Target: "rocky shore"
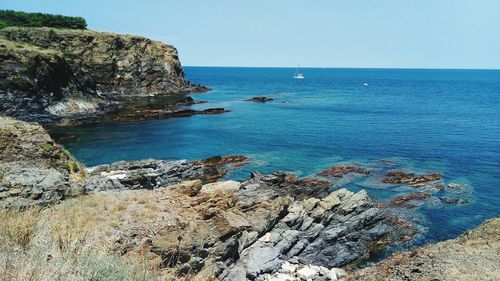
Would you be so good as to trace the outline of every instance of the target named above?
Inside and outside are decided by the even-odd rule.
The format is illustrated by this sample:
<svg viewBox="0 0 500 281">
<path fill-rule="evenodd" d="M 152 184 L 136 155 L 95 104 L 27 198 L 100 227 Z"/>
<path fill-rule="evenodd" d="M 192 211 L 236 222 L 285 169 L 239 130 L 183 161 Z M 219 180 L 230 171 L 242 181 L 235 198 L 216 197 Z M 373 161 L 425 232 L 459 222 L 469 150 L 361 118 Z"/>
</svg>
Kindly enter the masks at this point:
<svg viewBox="0 0 500 281">
<path fill-rule="evenodd" d="M 249 160 L 242 155 L 210 158 L 194 161 L 183 160 L 175 161 L 154 160 L 126 161 L 86 168 L 52 140 L 40 125 L 7 118 L 0 118 L 0 206 L 5 210 L 16 210 L 22 214 L 33 208 L 41 208 L 33 227 L 39 240 L 33 240 L 31 248 L 43 242 L 62 249 L 65 240 L 50 231 L 65 224 L 67 213 L 85 217 L 85 225 L 72 222 L 72 228 L 83 233 L 85 238 L 75 234 L 68 239 L 82 247 L 133 260 L 142 260 L 148 268 L 160 276 L 182 280 L 373 280 L 420 280 L 432 276 L 444 280 L 469 280 L 459 278 L 477 270 L 485 270 L 488 278 L 498 273 L 492 263 L 498 260 L 498 221 L 494 220 L 455 241 L 445 242 L 408 252 L 402 252 L 375 266 L 353 272 L 340 268 L 354 265 L 384 245 L 410 239 L 415 232 L 411 225 L 395 216 L 390 208 L 398 208 L 413 200 L 423 200 L 432 196 L 426 193 L 413 193 L 399 197 L 384 205 L 375 204 L 365 191 L 355 193 L 343 188 L 331 190 L 332 182 L 316 178 L 297 178 L 290 174 L 279 172 L 269 175 L 253 172 L 249 179 L 240 182 L 220 180 L 230 168 L 244 165 Z M 335 178 L 351 173 L 368 175 L 370 171 L 356 165 L 340 165 L 323 171 L 320 175 Z M 432 182 L 438 177 L 408 175 L 394 172 L 389 174 L 390 178 L 398 177 L 393 183 L 407 182 L 421 185 L 427 180 Z M 468 263 L 466 273 L 457 269 L 442 269 L 446 264 L 457 264 L 472 255 L 486 261 L 476 268 Z M 57 267 L 66 258 L 63 250 L 50 250 L 51 264 Z M 27 251 L 10 249 L 6 250 L 22 256 Z M 469 245 L 471 250 L 460 251 Z"/>
<path fill-rule="evenodd" d="M 205 280 L 212 276 L 225 280 L 257 280 L 278 272 L 285 262 L 304 265 L 311 264 L 331 269 L 357 262 L 368 256 L 372 250 L 399 239 L 398 234 L 407 231 L 389 219 L 387 210 L 376 206 L 365 191 L 354 193 L 345 189 L 329 192 L 330 182 L 313 178 L 299 179 L 287 173 L 264 175 L 254 172 L 249 179 L 241 182 L 218 180 L 227 173 L 227 165 L 239 166 L 247 160 L 245 156 L 215 157 L 198 161 L 178 161 L 148 160 L 120 162 L 90 168 L 86 168 L 53 141 L 39 125 L 6 118 L 0 120 L 0 142 L 2 154 L 0 160 L 0 203 L 3 208 L 22 211 L 36 206 L 51 210 L 60 204 L 68 208 L 76 208 L 88 200 L 102 202 L 94 204 L 95 208 L 105 208 L 96 219 L 109 222 L 90 230 L 96 240 L 88 238 L 80 242 L 91 248 L 102 243 L 102 233 L 107 237 L 105 251 L 122 256 L 134 255 L 141 252 L 150 266 L 156 265 L 161 272 L 182 278 Z M 148 214 L 137 221 L 136 212 Z M 139 199 L 134 204 L 128 201 L 131 196 Z M 46 232 L 38 235 L 50 237 Z M 81 212 L 74 209 L 70 212 Z"/>
<path fill-rule="evenodd" d="M 207 92 L 208 88 L 198 85 L 192 85 L 186 80 L 176 50 L 173 46 L 141 37 L 85 30 L 72 30 L 66 29 L 9 27 L 0 29 L 0 114 L 27 121 L 48 122 L 68 122 L 77 123 L 95 119 L 103 114 L 125 110 L 135 100 L 153 97 L 169 97 L 175 95 L 183 95 L 193 92 Z"/>
<path fill-rule="evenodd" d="M 487 221 L 476 228 L 467 232 L 458 238 L 403 252 L 398 252 L 383 262 L 361 270 L 352 274 L 348 280 L 366 281 L 371 280 L 427 280 L 457 281 L 480 280 L 497 280 L 500 275 L 499 263 L 500 259 L 500 219 L 496 218 Z"/>
</svg>

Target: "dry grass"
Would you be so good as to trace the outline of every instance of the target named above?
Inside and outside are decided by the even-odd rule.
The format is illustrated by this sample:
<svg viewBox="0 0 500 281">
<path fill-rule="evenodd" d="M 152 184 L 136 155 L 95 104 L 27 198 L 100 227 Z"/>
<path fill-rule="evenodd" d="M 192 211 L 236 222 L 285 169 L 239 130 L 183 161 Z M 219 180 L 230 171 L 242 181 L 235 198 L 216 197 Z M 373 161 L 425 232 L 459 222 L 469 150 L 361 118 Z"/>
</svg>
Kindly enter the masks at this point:
<svg viewBox="0 0 500 281">
<path fill-rule="evenodd" d="M 144 237 L 149 237 L 166 225 L 174 222 L 176 210 L 180 210 L 181 201 L 160 189 L 149 191 L 145 190 L 137 191 L 107 192 L 73 198 L 44 210 L 30 209 L 23 212 L 2 212 L 0 218 L 0 281 L 21 280 L 47 281 L 52 280 L 82 281 L 87 280 L 103 281 L 110 280 L 176 280 L 174 269 L 162 268 L 162 261 L 160 256 L 150 252 L 148 247 L 140 244 Z M 131 240 L 139 243 L 131 248 L 127 248 Z M 179 206 L 172 209 L 173 205 Z"/>
<path fill-rule="evenodd" d="M 69 248 L 73 248 L 77 246 L 84 246 L 87 244 L 92 244 L 94 248 L 101 246 L 96 243 L 95 237 L 106 237 L 106 233 L 111 221 L 115 221 L 121 215 L 119 211 L 114 212 L 108 208 L 112 200 L 110 196 L 101 196 L 92 195 L 68 200 L 54 207 L 46 214 L 48 222 L 48 228 L 53 239 L 57 245 L 62 250 Z"/>
<path fill-rule="evenodd" d="M 5 281 L 9 280 L 22 281 L 28 280 L 37 281 L 50 281 L 54 280 L 77 281 L 95 280 L 104 281 L 120 281 L 125 280 L 136 281 L 148 281 L 159 280 L 158 276 L 148 270 L 140 261 L 132 262 L 127 262 L 121 257 L 116 255 L 96 253 L 92 251 L 79 251 L 77 255 L 71 248 L 64 251 L 58 251 L 53 245 L 47 244 L 38 244 L 26 251 L 17 251 L 16 249 L 0 246 L 0 280 Z"/>
<path fill-rule="evenodd" d="M 87 280 L 106 281 L 131 280 L 160 280 L 158 274 L 150 269 L 150 264 L 142 255 L 131 255 L 126 258 L 109 252 L 107 239 L 112 231 L 122 224 L 121 218 L 125 214 L 128 204 L 113 194 L 97 194 L 71 199 L 43 211 L 36 209 L 29 209 L 23 212 L 6 211 L 0 212 L 0 281 L 21 280 L 45 281 L 54 280 L 82 281 Z M 169 280 L 168 276 L 163 276 L 164 280 Z"/>
<path fill-rule="evenodd" d="M 24 248 L 28 247 L 32 239 L 36 233 L 40 210 L 37 208 L 29 208 L 23 212 L 19 212 L 11 210 L 3 210 L 0 214 L 0 235 L 3 243 L 7 243 Z"/>
</svg>

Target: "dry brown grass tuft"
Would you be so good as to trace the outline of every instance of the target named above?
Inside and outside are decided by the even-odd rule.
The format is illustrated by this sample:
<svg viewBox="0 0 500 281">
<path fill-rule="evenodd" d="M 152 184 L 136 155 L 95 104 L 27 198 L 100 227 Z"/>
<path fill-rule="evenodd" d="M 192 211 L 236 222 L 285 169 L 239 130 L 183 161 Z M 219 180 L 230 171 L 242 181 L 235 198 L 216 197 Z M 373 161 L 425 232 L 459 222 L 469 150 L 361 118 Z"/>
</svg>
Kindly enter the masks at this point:
<svg viewBox="0 0 500 281">
<path fill-rule="evenodd" d="M 0 212 L 0 237 L 7 243 L 12 243 L 18 246 L 25 248 L 29 245 L 36 233 L 40 210 L 41 209 L 33 207 L 24 211 L 4 210 Z"/>
<path fill-rule="evenodd" d="M 0 212 L 0 280 L 28 280 L 39 281 L 60 280 L 75 281 L 94 280 L 107 281 L 136 280 L 147 281 L 160 280 L 159 273 L 151 267 L 151 263 L 143 257 L 126 258 L 110 252 L 108 241 L 110 234 L 121 226 L 124 216 L 129 206 L 122 196 L 111 194 L 97 194 L 70 199 L 44 210 L 34 209 L 29 209 L 23 212 L 4 211 Z M 162 274 L 162 280 L 175 280 L 168 275 Z M 145 205 L 137 205 L 146 210 Z"/>
</svg>

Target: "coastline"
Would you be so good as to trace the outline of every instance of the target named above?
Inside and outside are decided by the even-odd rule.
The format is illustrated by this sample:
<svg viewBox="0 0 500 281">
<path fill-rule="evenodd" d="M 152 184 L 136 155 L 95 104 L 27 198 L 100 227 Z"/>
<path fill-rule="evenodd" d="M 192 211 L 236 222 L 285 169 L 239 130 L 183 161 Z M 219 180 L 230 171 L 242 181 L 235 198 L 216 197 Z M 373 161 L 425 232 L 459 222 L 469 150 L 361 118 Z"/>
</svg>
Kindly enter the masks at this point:
<svg viewBox="0 0 500 281">
<path fill-rule="evenodd" d="M 227 173 L 227 165 L 238 167 L 247 160 L 244 156 L 215 158 L 199 161 L 170 161 L 148 160 L 115 163 L 87 169 L 58 147 L 40 126 L 10 119 L 1 119 L 3 153 L 0 171 L 11 176 L 3 177 L 1 203 L 10 202 L 10 208 L 25 208 L 35 205 L 43 207 L 36 213 L 40 222 L 47 219 L 44 214 L 56 215 L 59 209 L 72 213 L 82 212 L 89 204 L 98 209 L 103 208 L 103 214 L 109 222 L 91 227 L 86 235 L 102 235 L 108 231 L 114 232 L 111 253 L 128 256 L 134 253 L 147 254 L 149 262 L 171 260 L 167 257 L 179 257 L 178 262 L 156 265 L 162 274 L 205 279 L 211 276 L 231 280 L 271 280 L 281 274 L 300 281 L 304 275 L 332 280 L 363 276 L 375 277 L 370 268 L 351 273 L 340 270 L 339 266 L 352 265 L 365 259 L 371 250 L 410 234 L 412 230 L 404 222 L 391 220 L 383 207 L 375 206 L 364 191 L 353 193 L 344 189 L 326 193 L 331 183 L 312 178 L 297 179 L 290 174 L 278 173 L 271 175 L 252 174 L 251 178 L 243 182 L 218 180 Z M 352 173 L 368 173 L 362 169 L 346 166 L 324 170 L 329 175 L 340 177 Z M 33 244 L 51 240 L 53 233 L 44 231 L 35 220 L 33 227 L 39 240 L 33 240 Z M 134 234 L 129 232 L 142 229 L 154 221 L 160 225 L 149 234 Z M 139 210 L 147 211 L 148 215 L 131 221 L 129 212 L 135 213 Z M 102 247 L 101 240 L 87 240 L 82 247 Z M 179 248 L 172 240 L 178 236 L 182 238 L 187 248 Z M 425 176 L 411 176 L 414 183 L 419 185 Z M 52 253 L 54 263 L 65 255 Z M 56 182 L 63 188 L 59 192 L 50 186 Z M 498 223 L 489 228 L 498 235 Z M 129 207 L 118 207 L 121 202 L 129 202 Z M 461 240 L 471 239 L 473 245 L 476 236 L 466 237 Z M 158 216 L 167 215 L 171 218 L 158 220 Z M 483 237 L 487 243 L 496 236 Z M 391 262 L 395 258 L 390 258 L 377 267 Z M 22 175 L 23 181 L 16 180 L 16 174 Z M 196 248 L 191 248 L 192 243 L 202 243 Z M 168 206 L 167 210 L 161 212 L 161 206 Z M 30 169 L 30 175 L 20 170 Z M 398 174 L 397 182 L 405 178 Z M 74 162 L 59 163 L 60 159 Z M 331 245 L 334 233 L 336 242 Z M 39 175 L 46 179 L 39 182 Z M 309 243 L 311 235 L 316 239 Z M 423 264 L 429 261 L 422 257 Z M 169 231 L 163 232 L 167 224 Z M 402 253 L 397 255 L 414 255 Z"/>
<path fill-rule="evenodd" d="M 462 180 L 465 171 L 461 167 L 450 176 L 444 162 L 423 167 L 403 164 L 394 159 L 378 158 L 361 161 L 332 154 L 343 141 L 358 147 L 361 155 L 402 137 L 406 154 L 424 150 L 429 139 L 438 139 L 430 161 L 446 158 L 444 153 L 464 132 L 444 136 L 443 132 L 466 124 L 452 124 L 458 115 L 466 120 L 460 100 L 450 104 L 457 114 L 444 117 L 453 125 L 431 130 L 441 116 L 430 114 L 439 111 L 431 97 L 410 86 L 421 83 L 437 92 L 438 101 L 443 104 L 449 100 L 442 92 L 456 77 L 444 83 L 406 69 L 395 78 L 391 69 L 364 69 L 367 77 L 337 72 L 330 76 L 325 69 L 309 68 L 308 78 L 314 77 L 326 94 L 322 96 L 312 91 L 308 80 L 290 84 L 289 72 L 274 67 L 266 73 L 257 68 L 240 70 L 250 74 L 245 81 L 236 79 L 225 89 L 217 87 L 232 70 L 213 67 L 215 80 L 208 79 L 222 95 L 198 100 L 189 95 L 212 90 L 186 78 L 175 47 L 139 36 L 59 28 L 7 27 L 0 30 L 0 275 L 17 281 L 35 276 L 40 279 L 105 278 L 120 280 L 319 280 L 468 280 L 475 278 L 494 280 L 498 275 L 500 223 L 498 218 L 493 218 L 456 238 L 416 248 L 411 245 L 426 228 L 420 222 L 423 210 L 438 222 L 463 207 L 475 203 L 474 185 Z M 195 116 L 174 130 L 166 126 L 150 134 L 157 149 L 172 144 L 172 151 L 193 149 L 209 155 L 186 160 L 164 160 L 126 155 L 135 160 L 108 161 L 103 151 L 116 149 L 121 140 L 130 152 L 144 147 L 142 126 L 149 125 L 148 121 L 162 119 Z M 70 144 L 78 144 L 78 136 L 68 133 L 70 126 L 84 125 L 96 128 L 106 123 L 100 130 L 106 134 L 125 124 L 124 130 L 139 138 L 132 147 L 121 134 L 109 142 L 93 143 L 92 137 L 79 148 L 97 151 L 98 165 L 87 167 L 60 144 L 65 140 Z M 260 174 L 256 169 L 270 163 L 274 154 L 281 158 L 278 167 L 286 167 L 295 172 L 269 171 Z M 398 78 L 411 94 L 404 99 L 393 84 Z M 371 257 L 386 250 L 393 254 L 373 265 Z M 429 103 L 428 107 L 405 110 L 413 97 L 413 103 Z M 230 145 L 226 139 L 234 139 L 238 145 L 230 148 L 243 156 L 225 153 Z M 400 129 L 392 121 L 389 108 L 403 125 Z M 226 129 L 218 135 L 210 130 L 211 126 Z M 446 73 L 455 71 L 427 69 L 421 71 Z M 466 167 L 470 164 L 466 157 L 457 162 Z M 377 77 L 379 71 L 389 71 L 389 75 Z M 189 133 L 203 130 L 203 137 Z M 384 103 L 387 98 L 403 102 Z M 452 156 L 459 159 L 462 154 L 458 150 Z M 369 142 L 358 142 L 365 134 Z M 448 231 L 444 224 L 438 234 Z M 470 219 L 474 223 L 485 214 Z M 212 119 L 205 115 L 223 114 Z M 9 267 L 12 259 L 20 261 Z M 337 98 L 329 103 L 325 97 Z"/>
</svg>

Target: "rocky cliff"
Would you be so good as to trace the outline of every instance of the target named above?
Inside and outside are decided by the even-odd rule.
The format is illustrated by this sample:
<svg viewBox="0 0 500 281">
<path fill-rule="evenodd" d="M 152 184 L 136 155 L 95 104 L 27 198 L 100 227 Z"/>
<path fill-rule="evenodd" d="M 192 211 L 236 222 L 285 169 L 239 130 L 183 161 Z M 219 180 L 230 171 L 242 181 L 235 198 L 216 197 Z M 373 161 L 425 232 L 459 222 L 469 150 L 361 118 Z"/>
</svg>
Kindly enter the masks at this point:
<svg viewBox="0 0 500 281">
<path fill-rule="evenodd" d="M 64 119 L 76 120 L 94 117 L 99 114 L 117 110 L 126 102 L 146 97 L 167 96 L 195 91 L 207 91 L 205 87 L 190 84 L 184 77 L 177 51 L 173 46 L 141 37 L 84 30 L 9 27 L 0 30 L 0 115 L 12 116 L 22 120 L 49 122 Z"/>
</svg>

